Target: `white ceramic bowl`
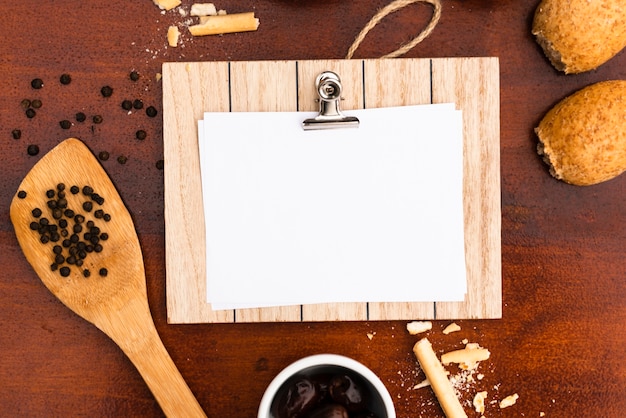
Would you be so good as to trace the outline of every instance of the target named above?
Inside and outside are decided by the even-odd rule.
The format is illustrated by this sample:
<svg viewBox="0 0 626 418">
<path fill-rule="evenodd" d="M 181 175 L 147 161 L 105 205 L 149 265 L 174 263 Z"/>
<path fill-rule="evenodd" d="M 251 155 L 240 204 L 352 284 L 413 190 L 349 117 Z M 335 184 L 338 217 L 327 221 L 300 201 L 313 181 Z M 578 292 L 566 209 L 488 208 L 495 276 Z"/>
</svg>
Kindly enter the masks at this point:
<svg viewBox="0 0 626 418">
<path fill-rule="evenodd" d="M 396 418 L 395 410 L 391 396 L 381 380 L 367 367 L 355 360 L 344 356 L 332 354 L 319 354 L 303 358 L 286 367 L 275 377 L 266 390 L 259 406 L 258 418 L 276 418 L 271 411 L 272 404 L 286 382 L 294 375 L 314 375 L 320 373 L 328 373 L 347 369 L 352 374 L 360 376 L 367 384 L 371 395 L 369 408 L 380 418 Z"/>
</svg>

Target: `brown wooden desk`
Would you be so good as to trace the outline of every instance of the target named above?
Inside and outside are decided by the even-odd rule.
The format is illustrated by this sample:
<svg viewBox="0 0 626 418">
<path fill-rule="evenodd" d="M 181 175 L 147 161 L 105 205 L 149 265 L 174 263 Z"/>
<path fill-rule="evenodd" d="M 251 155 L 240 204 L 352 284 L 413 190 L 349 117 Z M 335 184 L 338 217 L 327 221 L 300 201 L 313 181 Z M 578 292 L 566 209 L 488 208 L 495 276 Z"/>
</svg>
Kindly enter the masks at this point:
<svg viewBox="0 0 626 418">
<path fill-rule="evenodd" d="M 423 377 L 410 350 L 418 338 L 407 334 L 404 321 L 335 323 L 171 325 L 166 323 L 163 198 L 163 171 L 155 166 L 163 157 L 161 117 L 148 118 L 143 110 L 151 104 L 161 111 L 162 90 L 155 77 L 164 61 L 175 61 L 343 58 L 355 36 L 384 1 L 232 1 L 216 4 L 232 13 L 254 10 L 262 23 L 258 32 L 193 39 L 184 32 L 180 48 L 166 48 L 166 27 L 188 20 L 177 12 L 162 14 L 150 0 L 94 2 L 22 0 L 3 5 L 3 40 L 0 44 L 0 134 L 1 198 L 0 239 L 0 416 L 161 416 L 162 412 L 136 370 L 108 338 L 59 303 L 40 282 L 20 252 L 9 218 L 9 204 L 22 178 L 38 158 L 68 135 L 82 137 L 96 154 L 106 150 L 111 156 L 104 164 L 133 215 L 144 252 L 150 305 L 157 327 L 166 347 L 209 417 L 253 417 L 265 387 L 282 368 L 304 355 L 326 352 L 344 354 L 363 362 L 377 373 L 390 390 L 400 417 L 443 416 L 430 389 L 412 389 Z M 444 0 L 442 19 L 432 35 L 406 56 L 411 57 L 498 56 L 501 70 L 501 137 L 503 316 L 502 320 L 458 321 L 463 331 L 444 336 L 440 331 L 449 321 L 435 322 L 429 337 L 438 353 L 460 347 L 462 339 L 478 342 L 493 353 L 480 367 L 485 377 L 463 393 L 467 400 L 478 390 L 489 391 L 486 416 L 567 417 L 621 417 L 626 409 L 626 264 L 623 250 L 626 237 L 626 176 L 588 188 L 570 186 L 552 179 L 535 151 L 534 127 L 546 111 L 561 98 L 595 81 L 626 77 L 626 56 L 622 53 L 596 71 L 574 76 L 559 75 L 549 64 L 529 32 L 536 1 Z M 393 15 L 375 29 L 356 53 L 357 58 L 378 58 L 412 37 L 430 16 L 429 7 L 413 6 Z M 517 404 L 503 411 L 488 402 L 519 393 Z M 123 99 L 142 99 L 145 108 L 129 114 L 119 106 Z M 41 99 L 35 118 L 27 119 L 21 100 Z M 115 89 L 112 98 L 103 98 L 99 89 L 107 84 Z M 26 153 L 29 144 L 38 144 L 41 153 L 33 158 Z M 44 88 L 34 91 L 29 83 L 36 77 L 44 80 Z M 65 72 L 73 77 L 70 85 L 62 85 L 58 78 Z M 81 123 L 74 120 L 76 112 L 85 112 L 87 120 Z M 69 130 L 61 129 L 60 120 L 75 122 Z M 142 142 L 134 137 L 140 128 L 148 134 Z M 133 69 L 141 75 L 135 83 L 128 78 Z M 13 139 L 12 130 L 21 129 L 21 139 Z M 103 123 L 93 124 L 94 115 L 102 115 Z M 125 165 L 117 162 L 120 155 L 127 157 Z"/>
</svg>

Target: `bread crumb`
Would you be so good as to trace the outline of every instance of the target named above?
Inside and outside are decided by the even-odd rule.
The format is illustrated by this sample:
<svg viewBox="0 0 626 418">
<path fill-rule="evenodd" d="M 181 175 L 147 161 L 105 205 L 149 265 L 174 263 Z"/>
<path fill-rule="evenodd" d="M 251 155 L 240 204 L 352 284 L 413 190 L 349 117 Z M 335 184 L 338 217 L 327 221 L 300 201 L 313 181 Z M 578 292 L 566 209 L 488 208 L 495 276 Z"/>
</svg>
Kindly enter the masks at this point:
<svg viewBox="0 0 626 418">
<path fill-rule="evenodd" d="M 153 1 L 160 9 L 165 10 L 170 10 L 180 5 L 181 4 L 181 0 L 153 0 Z"/>
<path fill-rule="evenodd" d="M 485 400 L 487 396 L 487 391 L 482 391 L 475 394 L 473 401 L 473 405 L 477 413 L 484 413 L 485 409 Z"/>
<path fill-rule="evenodd" d="M 368 339 L 371 340 L 373 339 L 376 333 L 374 332 L 372 333 L 368 333 L 366 334 Z"/>
<path fill-rule="evenodd" d="M 545 417 L 546 416 L 545 412 L 540 412 L 539 416 L 541 417 Z"/>
<path fill-rule="evenodd" d="M 430 386 L 430 381 L 426 378 L 421 382 L 412 387 L 415 390 Z"/>
<path fill-rule="evenodd" d="M 177 26 L 171 26 L 168 28 L 167 35 L 168 45 L 171 47 L 177 47 L 180 35 L 180 32 Z"/>
<path fill-rule="evenodd" d="M 432 322 L 428 321 L 413 321 L 409 323 L 407 323 L 406 328 L 410 335 L 414 335 L 425 332 L 432 329 Z"/>
<path fill-rule="evenodd" d="M 450 324 L 442 331 L 444 335 L 447 335 L 453 332 L 456 332 L 461 330 L 461 327 L 457 324 L 453 322 L 453 323 Z"/>
<path fill-rule="evenodd" d="M 217 11 L 215 5 L 212 3 L 196 3 L 191 5 L 190 14 L 192 16 L 210 16 L 217 15 Z"/>
<path fill-rule="evenodd" d="M 511 406 L 514 405 L 519 397 L 517 393 L 514 394 L 509 396 L 501 400 L 499 405 L 500 409 L 503 409 Z"/>
<path fill-rule="evenodd" d="M 155 81 L 159 82 L 162 78 L 162 74 L 160 73 L 156 73 L 155 77 Z"/>
</svg>

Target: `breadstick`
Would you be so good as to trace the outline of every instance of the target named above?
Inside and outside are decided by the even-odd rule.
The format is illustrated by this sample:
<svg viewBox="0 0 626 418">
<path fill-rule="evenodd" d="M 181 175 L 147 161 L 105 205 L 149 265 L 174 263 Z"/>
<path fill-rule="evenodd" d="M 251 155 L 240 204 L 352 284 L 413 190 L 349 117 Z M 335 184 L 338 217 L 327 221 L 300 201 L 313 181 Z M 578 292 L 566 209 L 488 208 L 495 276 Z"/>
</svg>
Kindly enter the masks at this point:
<svg viewBox="0 0 626 418">
<path fill-rule="evenodd" d="M 423 338 L 414 345 L 413 351 L 421 367 L 430 383 L 433 390 L 447 418 L 468 418 L 454 392 L 452 385 L 449 380 L 442 365 L 433 350 L 431 344 L 427 338 Z"/>
<path fill-rule="evenodd" d="M 189 27 L 190 33 L 195 36 L 214 35 L 219 34 L 252 31 L 256 31 L 259 25 L 259 20 L 254 17 L 254 12 L 249 12 L 245 13 L 229 14 L 224 15 L 208 16 L 205 22 L 200 24 L 194 25 Z"/>
</svg>

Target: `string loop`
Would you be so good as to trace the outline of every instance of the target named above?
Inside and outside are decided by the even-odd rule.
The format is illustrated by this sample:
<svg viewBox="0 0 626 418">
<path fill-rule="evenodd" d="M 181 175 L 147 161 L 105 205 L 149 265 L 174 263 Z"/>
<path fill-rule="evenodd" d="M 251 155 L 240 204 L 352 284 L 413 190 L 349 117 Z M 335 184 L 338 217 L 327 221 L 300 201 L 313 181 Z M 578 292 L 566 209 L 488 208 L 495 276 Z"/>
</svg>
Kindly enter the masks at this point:
<svg viewBox="0 0 626 418">
<path fill-rule="evenodd" d="M 427 26 L 413 39 L 396 50 L 380 58 L 394 58 L 403 55 L 422 41 L 431 34 L 440 19 L 442 6 L 440 0 L 395 0 L 378 11 L 365 26 L 357 36 L 348 51 L 346 59 L 351 59 L 363 40 L 372 29 L 383 19 L 388 15 L 405 7 L 414 3 L 424 2 L 433 6 L 433 14 L 431 19 Z"/>
</svg>

